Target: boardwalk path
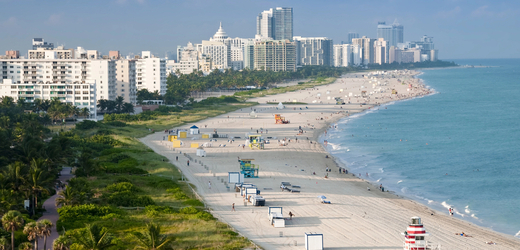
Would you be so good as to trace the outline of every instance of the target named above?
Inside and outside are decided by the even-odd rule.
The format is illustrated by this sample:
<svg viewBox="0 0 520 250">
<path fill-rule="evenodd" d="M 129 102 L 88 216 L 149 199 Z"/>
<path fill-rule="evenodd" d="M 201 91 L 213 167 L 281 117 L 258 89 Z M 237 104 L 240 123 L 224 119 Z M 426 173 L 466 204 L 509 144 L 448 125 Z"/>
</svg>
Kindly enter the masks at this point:
<svg viewBox="0 0 520 250">
<path fill-rule="evenodd" d="M 52 233 L 47 239 L 47 244 L 46 249 L 52 249 L 52 243 L 59 235 L 56 229 L 56 223 L 59 217 L 55 204 L 55 200 L 58 196 L 57 194 L 52 196 L 44 202 L 43 206 L 46 208 L 46 213 L 45 211 L 40 219 L 46 219 L 50 220 L 53 224 Z M 59 180 L 65 183 L 74 176 L 70 173 L 71 171 L 71 167 L 64 167 L 59 178 Z M 44 240 L 42 237 L 38 242 L 38 246 L 41 250 L 43 247 Z"/>
</svg>

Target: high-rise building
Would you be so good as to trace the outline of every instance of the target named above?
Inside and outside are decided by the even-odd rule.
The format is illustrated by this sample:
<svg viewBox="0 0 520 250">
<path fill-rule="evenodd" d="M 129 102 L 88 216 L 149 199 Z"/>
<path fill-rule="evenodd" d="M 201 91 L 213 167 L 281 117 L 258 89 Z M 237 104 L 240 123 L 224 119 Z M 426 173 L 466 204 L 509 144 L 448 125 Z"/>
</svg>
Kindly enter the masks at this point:
<svg viewBox="0 0 520 250">
<path fill-rule="evenodd" d="M 255 42 L 251 41 L 248 41 L 244 46 L 244 68 L 253 69 L 254 69 L 254 51 Z"/>
<path fill-rule="evenodd" d="M 257 41 L 254 46 L 254 68 L 259 70 L 282 71 L 296 71 L 296 47 L 295 43 L 287 40 L 279 40 L 275 41 Z"/>
<path fill-rule="evenodd" d="M 352 39 L 357 38 L 359 38 L 359 34 L 358 33 L 350 32 L 347 35 L 347 42 L 345 43 L 350 44 L 352 44 Z"/>
<path fill-rule="evenodd" d="M 179 73 L 184 74 L 191 74 L 195 70 L 199 70 L 199 53 L 196 48 L 191 42 L 188 42 L 187 46 L 181 47 L 183 46 L 178 46 L 177 51 L 177 57 L 180 60 L 176 62 L 173 60 L 168 60 L 166 64 L 167 72 L 170 74 L 175 74 Z"/>
<path fill-rule="evenodd" d="M 358 45 L 346 44 L 336 44 L 338 45 L 334 45 L 334 66 L 336 67 L 340 67 L 359 66 L 361 63 L 361 53 L 362 51 L 360 46 Z"/>
<path fill-rule="evenodd" d="M 361 37 L 363 38 L 355 38 L 351 41 L 353 45 L 358 45 L 362 51 L 361 56 L 361 63 L 365 65 L 374 63 L 374 43 L 375 39 L 368 38 L 365 36 Z"/>
<path fill-rule="evenodd" d="M 397 20 L 396 19 L 392 25 L 386 25 L 386 22 L 379 22 L 377 28 L 377 38 L 383 38 L 384 40 L 389 42 L 389 46 L 397 46 L 398 43 L 403 43 L 404 39 L 404 27 L 397 22 Z"/>
<path fill-rule="evenodd" d="M 374 43 L 374 63 L 382 65 L 380 64 L 388 63 L 388 51 L 389 45 L 388 47 L 388 42 L 386 41 L 382 38 L 378 38 Z"/>
<path fill-rule="evenodd" d="M 136 60 L 128 59 L 120 59 L 116 61 L 116 95 L 123 97 L 125 102 L 136 104 L 136 97 L 137 93 L 136 84 Z"/>
<path fill-rule="evenodd" d="M 141 58 L 138 59 L 136 65 L 136 84 L 137 90 L 146 89 L 150 92 L 158 91 L 162 95 L 166 94 L 167 87 L 166 84 L 166 63 L 165 59 L 157 58 L 152 55 L 149 51 L 143 51 Z"/>
<path fill-rule="evenodd" d="M 284 7 L 278 7 L 273 9 L 268 10 L 261 12 L 257 18 L 257 33 L 256 37 L 258 38 L 278 40 L 288 40 L 292 41 L 293 35 L 293 9 Z"/>
<path fill-rule="evenodd" d="M 38 48 L 48 49 L 52 49 L 54 48 L 54 44 L 53 43 L 49 43 L 45 42 L 43 38 L 33 38 L 32 41 L 32 49 L 35 50 Z"/>
<path fill-rule="evenodd" d="M 333 41 L 325 37 L 310 37 L 306 38 L 298 36 L 294 36 L 293 39 L 297 46 L 297 65 L 320 65 L 333 66 Z"/>
</svg>

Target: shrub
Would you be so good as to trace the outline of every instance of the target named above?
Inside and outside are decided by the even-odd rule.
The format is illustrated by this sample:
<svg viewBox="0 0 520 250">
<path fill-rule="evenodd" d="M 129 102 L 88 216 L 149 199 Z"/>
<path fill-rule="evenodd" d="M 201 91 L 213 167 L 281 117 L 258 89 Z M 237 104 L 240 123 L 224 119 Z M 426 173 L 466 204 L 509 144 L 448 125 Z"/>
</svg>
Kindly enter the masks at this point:
<svg viewBox="0 0 520 250">
<path fill-rule="evenodd" d="M 185 205 L 194 206 L 199 206 L 201 207 L 205 205 L 200 201 L 195 199 L 190 199 L 188 200 L 187 200 L 183 202 Z"/>
<path fill-rule="evenodd" d="M 118 163 L 123 160 L 131 157 L 125 154 L 110 154 L 112 155 L 108 155 L 105 159 L 105 161 L 114 163 Z"/>
<path fill-rule="evenodd" d="M 92 204 L 84 204 L 86 205 L 72 206 L 64 206 L 58 209 L 59 217 L 56 227 L 60 230 L 64 228 L 67 230 L 83 227 L 85 223 L 91 222 L 109 214 L 117 214 L 122 215 L 123 211 L 119 209 L 113 207 L 107 206 L 100 206 Z"/>
<path fill-rule="evenodd" d="M 150 205 L 155 205 L 155 203 L 151 197 L 146 195 L 138 195 L 129 191 L 124 191 L 122 192 L 116 192 L 112 194 L 110 194 L 107 200 L 108 203 L 112 205 L 118 206 L 131 207 L 144 207 Z"/>
<path fill-rule="evenodd" d="M 128 179 L 124 177 L 119 177 L 114 181 L 117 183 L 126 182 L 130 183 L 132 182 Z"/>
<path fill-rule="evenodd" d="M 81 122 L 76 124 L 76 129 L 82 130 L 86 130 L 95 128 L 99 127 L 99 124 L 97 122 L 89 120 L 85 120 Z"/>
<path fill-rule="evenodd" d="M 123 122 L 119 121 L 108 121 L 110 122 L 105 122 L 105 124 L 110 126 L 117 127 L 123 127 L 127 126 L 127 124 Z"/>
<path fill-rule="evenodd" d="M 148 186 L 155 188 L 160 188 L 167 189 L 179 187 L 178 186 L 174 181 L 167 179 L 161 179 L 159 180 L 152 180 L 147 183 Z"/>
<path fill-rule="evenodd" d="M 196 216 L 199 220 L 200 219 L 207 221 L 215 219 L 212 214 L 209 213 L 204 211 L 200 211 L 202 212 L 198 212 Z"/>
<path fill-rule="evenodd" d="M 99 129 L 96 133 L 96 135 L 109 135 L 114 134 L 113 131 L 112 131 L 108 129 Z"/>
<path fill-rule="evenodd" d="M 106 189 L 107 191 L 112 192 L 122 192 L 126 191 L 133 192 L 140 192 L 141 190 L 129 182 L 122 182 L 118 183 L 115 183 L 107 186 Z"/>
<path fill-rule="evenodd" d="M 94 143 L 95 143 L 112 146 L 122 146 L 123 144 L 122 142 L 118 141 L 107 135 L 93 135 L 87 140 Z"/>
<path fill-rule="evenodd" d="M 134 167 L 129 167 L 119 166 L 107 164 L 106 163 L 105 168 L 106 173 L 128 174 L 140 175 L 144 175 L 149 173 L 145 170 L 140 168 Z"/>
<path fill-rule="evenodd" d="M 167 206 L 150 205 L 145 207 L 145 212 L 149 212 L 154 211 L 158 213 L 162 213 L 171 214 L 175 212 L 176 211 L 172 208 L 168 206 Z"/>
<path fill-rule="evenodd" d="M 189 206 L 190 207 L 185 207 L 181 209 L 180 208 L 180 213 L 185 214 L 195 214 L 199 212 L 195 207 Z"/>
<path fill-rule="evenodd" d="M 118 162 L 118 166 L 121 167 L 135 167 L 139 165 L 138 161 L 134 158 L 128 157 L 128 158 L 121 160 Z"/>
</svg>

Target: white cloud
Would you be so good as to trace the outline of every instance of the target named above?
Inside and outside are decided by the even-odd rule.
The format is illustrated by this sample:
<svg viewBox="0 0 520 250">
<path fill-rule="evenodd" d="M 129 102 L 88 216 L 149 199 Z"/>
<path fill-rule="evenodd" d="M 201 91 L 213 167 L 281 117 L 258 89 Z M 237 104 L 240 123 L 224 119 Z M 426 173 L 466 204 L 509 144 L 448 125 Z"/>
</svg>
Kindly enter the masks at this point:
<svg viewBox="0 0 520 250">
<path fill-rule="evenodd" d="M 472 16 L 476 18 L 494 18 L 492 17 L 501 18 L 514 17 L 518 14 L 518 10 L 512 9 L 508 9 L 500 12 L 489 10 L 489 6 L 485 5 L 478 8 L 471 13 L 471 17 Z"/>
<path fill-rule="evenodd" d="M 59 24 L 62 18 L 62 15 L 60 14 L 52 14 L 48 19 L 46 22 L 47 24 L 54 25 Z"/>
</svg>

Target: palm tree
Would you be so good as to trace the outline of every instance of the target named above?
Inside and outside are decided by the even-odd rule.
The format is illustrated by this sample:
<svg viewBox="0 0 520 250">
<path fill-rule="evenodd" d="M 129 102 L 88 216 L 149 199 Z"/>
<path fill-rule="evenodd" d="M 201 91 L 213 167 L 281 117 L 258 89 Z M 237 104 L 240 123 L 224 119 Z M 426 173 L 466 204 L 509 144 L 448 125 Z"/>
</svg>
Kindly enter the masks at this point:
<svg viewBox="0 0 520 250">
<path fill-rule="evenodd" d="M 107 105 L 107 100 L 103 99 L 99 99 L 101 100 L 98 100 L 98 102 L 97 106 L 102 113 L 105 109 L 106 111 Z"/>
<path fill-rule="evenodd" d="M 137 247 L 141 249 L 152 250 L 161 250 L 170 248 L 168 243 L 172 240 L 167 235 L 161 234 L 161 230 L 160 226 L 154 223 L 147 224 L 147 229 L 144 233 L 136 232 L 133 233 L 138 241 L 139 247 Z"/>
<path fill-rule="evenodd" d="M 51 235 L 53 224 L 50 220 L 46 219 L 43 219 L 39 221 L 39 222 L 41 226 L 41 234 L 44 238 L 44 250 L 46 250 L 47 241 L 47 237 L 48 237 Z"/>
<path fill-rule="evenodd" d="M 108 232 L 107 228 L 100 228 L 99 226 L 90 224 L 86 224 L 85 228 L 78 230 L 73 233 L 73 237 L 76 239 L 76 243 L 88 250 L 104 250 L 116 244 L 112 243 L 113 238 Z"/>
<path fill-rule="evenodd" d="M 6 231 L 11 231 L 11 246 L 12 250 L 14 250 L 14 232 L 20 228 L 23 227 L 24 223 L 21 213 L 15 210 L 12 210 L 3 215 L 2 219 L 2 223 L 3 227 Z"/>
<path fill-rule="evenodd" d="M 134 106 L 130 103 L 124 103 L 122 110 L 123 113 L 133 113 L 134 111 Z"/>
<path fill-rule="evenodd" d="M 29 242 L 24 242 L 22 243 L 18 246 L 18 250 L 31 250 L 33 247 L 31 243 Z"/>
<path fill-rule="evenodd" d="M 62 235 L 60 236 L 54 240 L 53 245 L 53 250 L 69 250 L 69 247 L 71 244 L 70 240 L 64 235 Z"/>
<path fill-rule="evenodd" d="M 29 241 L 34 241 L 34 244 L 35 250 L 39 249 L 38 248 L 38 238 L 40 231 L 40 224 L 39 226 L 37 222 L 31 222 L 27 224 L 26 224 L 24 228 L 23 233 L 26 234 Z"/>
<path fill-rule="evenodd" d="M 122 111 L 124 103 L 124 97 L 120 96 L 118 96 L 117 98 L 116 96 L 115 103 L 115 108 L 118 113 L 120 113 Z"/>
<path fill-rule="evenodd" d="M 114 112 L 115 108 L 116 108 L 116 104 L 115 101 L 111 100 L 108 100 L 106 106 L 107 104 L 107 112 L 111 112 L 110 113 Z"/>
<path fill-rule="evenodd" d="M 3 237 L 1 238 L 0 239 L 0 250 L 7 250 L 11 248 L 10 245 L 10 243 L 8 239 L 4 237 Z"/>
<path fill-rule="evenodd" d="M 59 197 L 55 199 L 56 205 L 57 207 L 61 205 L 74 205 L 77 203 L 76 198 L 76 193 L 70 188 L 67 187 L 63 190 L 58 192 Z"/>
<path fill-rule="evenodd" d="M 88 115 L 89 117 L 90 112 L 88 108 L 82 108 L 79 114 L 85 118 L 87 118 Z"/>
<path fill-rule="evenodd" d="M 38 208 L 38 194 L 43 193 L 49 194 L 48 187 L 52 185 L 54 178 L 48 175 L 46 170 L 44 170 L 46 165 L 47 165 L 46 160 L 40 159 L 33 159 L 31 162 L 31 167 L 26 182 L 29 189 L 33 196 L 34 202 L 34 209 Z"/>
</svg>

